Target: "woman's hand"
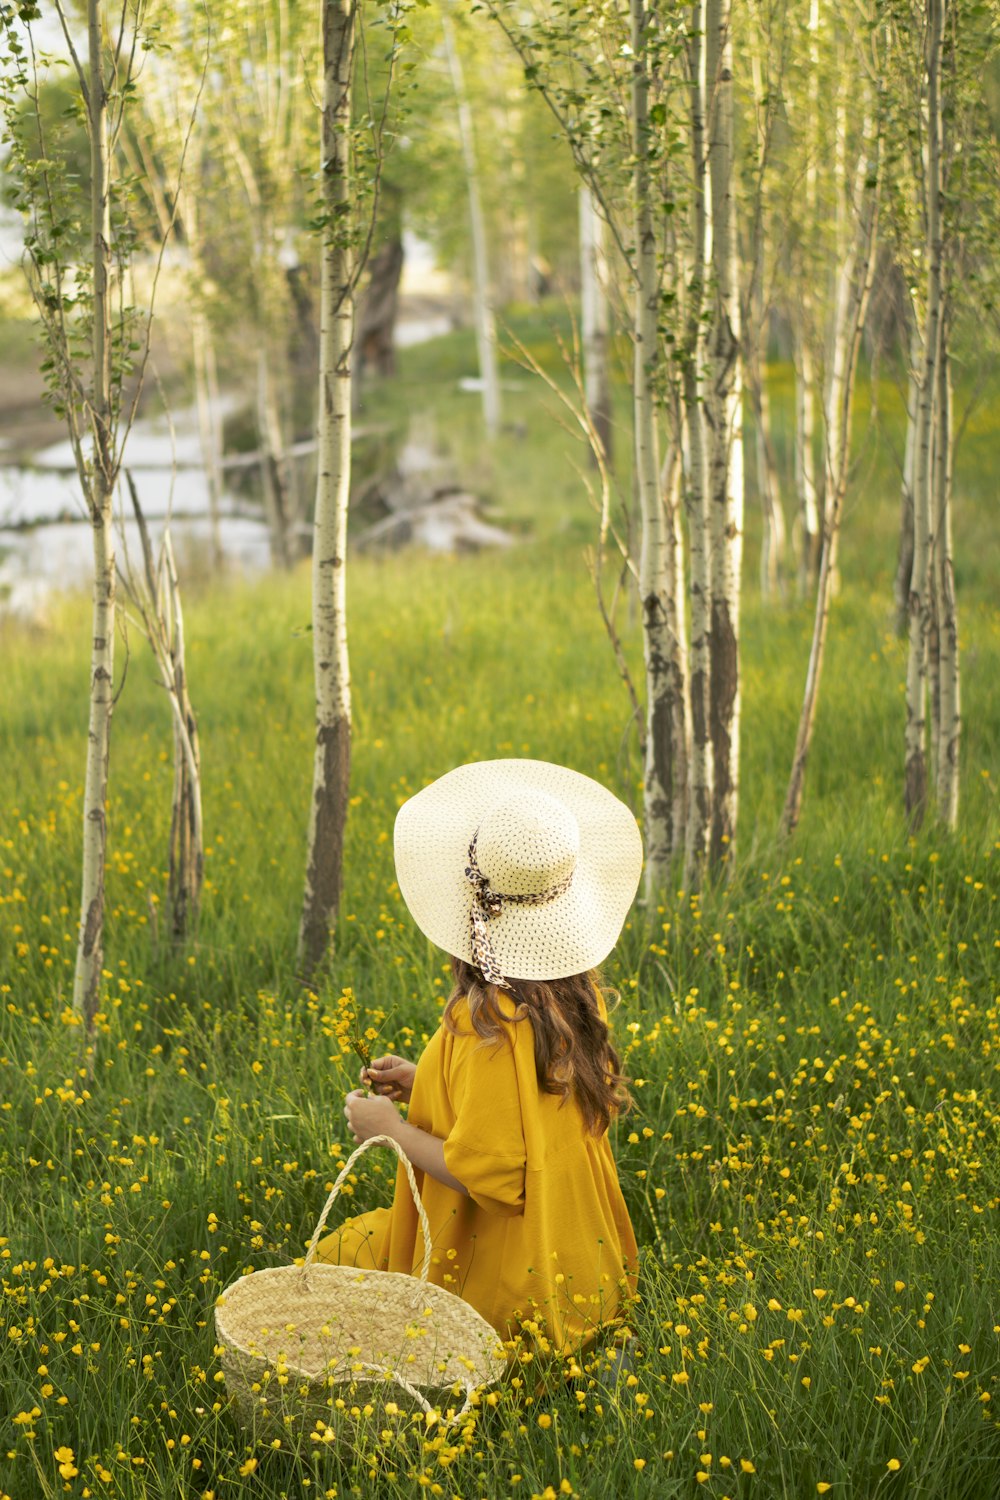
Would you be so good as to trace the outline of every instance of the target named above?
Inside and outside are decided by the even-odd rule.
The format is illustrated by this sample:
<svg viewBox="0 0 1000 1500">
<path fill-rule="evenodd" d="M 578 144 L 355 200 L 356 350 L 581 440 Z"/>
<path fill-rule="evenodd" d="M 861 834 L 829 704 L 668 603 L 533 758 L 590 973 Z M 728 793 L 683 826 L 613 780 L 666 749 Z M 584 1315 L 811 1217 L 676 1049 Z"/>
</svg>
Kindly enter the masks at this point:
<svg viewBox="0 0 1000 1500">
<path fill-rule="evenodd" d="M 402 1122 L 394 1105 L 388 1098 L 369 1095 L 362 1089 L 351 1091 L 346 1097 L 344 1114 L 355 1141 L 359 1143 L 381 1134 L 393 1136 Z"/>
<path fill-rule="evenodd" d="M 406 1059 L 388 1054 L 372 1060 L 369 1066 L 361 1070 L 361 1082 L 372 1088 L 373 1092 L 395 1102 L 409 1102 L 416 1070 L 416 1064 Z"/>
</svg>

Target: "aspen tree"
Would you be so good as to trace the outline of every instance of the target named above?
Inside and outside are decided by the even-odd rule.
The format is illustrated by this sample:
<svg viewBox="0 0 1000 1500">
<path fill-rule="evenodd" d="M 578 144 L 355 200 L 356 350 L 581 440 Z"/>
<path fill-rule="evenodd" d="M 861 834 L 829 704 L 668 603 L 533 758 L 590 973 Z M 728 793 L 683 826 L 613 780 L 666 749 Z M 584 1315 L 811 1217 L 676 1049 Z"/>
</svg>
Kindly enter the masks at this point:
<svg viewBox="0 0 1000 1500">
<path fill-rule="evenodd" d="M 579 203 L 581 291 L 581 327 L 586 398 L 594 431 L 603 448 L 605 459 L 610 462 L 612 457 L 612 422 L 609 362 L 609 304 L 607 288 L 609 273 L 606 243 L 607 229 L 589 184 L 584 180 L 578 189 Z"/>
<path fill-rule="evenodd" d="M 795 476 L 800 535 L 798 577 L 801 594 L 816 580 L 819 562 L 820 532 L 814 450 L 815 416 L 815 374 L 813 354 L 813 311 L 812 268 L 804 253 L 798 263 L 799 283 L 791 311 L 793 332 L 796 403 Z M 806 156 L 804 237 L 808 243 L 814 233 L 819 213 L 818 178 L 819 132 L 819 0 L 809 0 L 807 28 L 808 42 L 808 74 L 804 139 Z"/>
<path fill-rule="evenodd" d="M 988 83 L 1000 43 L 992 13 L 980 7 L 961 7 L 946 0 L 915 0 L 894 16 L 897 66 L 893 82 L 901 101 L 895 159 L 908 162 L 893 201 L 894 249 L 911 298 L 908 423 L 901 510 L 900 548 L 895 587 L 897 610 L 904 604 L 908 636 L 904 777 L 905 809 L 912 829 L 918 828 L 932 806 L 939 821 L 953 829 L 958 819 L 961 725 L 961 669 L 952 539 L 954 448 L 971 408 L 955 423 L 952 407 L 952 338 L 963 312 L 975 319 L 977 345 L 984 314 L 995 298 L 996 130 Z"/>
<path fill-rule="evenodd" d="M 644 0 L 631 0 L 631 113 L 634 165 L 632 196 L 635 246 L 633 395 L 635 422 L 635 461 L 642 527 L 639 592 L 642 614 L 647 697 L 646 710 L 645 804 L 646 894 L 652 900 L 665 883 L 674 848 L 672 766 L 670 760 L 672 714 L 679 706 L 673 700 L 670 666 L 673 656 L 668 610 L 670 535 L 661 495 L 655 412 L 654 374 L 658 357 L 659 279 L 649 165 L 649 82 L 646 51 L 649 14 Z"/>
<path fill-rule="evenodd" d="M 168 522 L 164 527 L 160 547 L 155 553 L 131 471 L 126 470 L 126 480 L 139 533 L 142 555 L 142 570 L 128 564 L 121 572 L 126 595 L 138 611 L 140 624 L 157 662 L 160 685 L 165 689 L 170 703 L 174 744 L 174 774 L 168 868 L 168 911 L 172 938 L 178 944 L 197 930 L 204 873 L 204 841 L 201 788 L 201 766 L 198 727 L 190 697 L 187 674 L 184 625 L 179 582 Z"/>
<path fill-rule="evenodd" d="M 104 72 L 103 43 L 104 7 L 100 0 L 87 0 L 88 80 L 85 102 L 91 148 L 92 314 L 93 329 L 92 394 L 89 404 L 92 453 L 88 464 L 79 445 L 77 461 L 90 513 L 94 562 L 91 686 L 85 787 L 81 910 L 73 998 L 73 1008 L 83 1015 L 88 1036 L 94 1027 L 103 957 L 104 888 L 107 838 L 106 812 L 112 715 L 116 587 L 113 517 L 113 493 L 118 471 L 112 433 L 111 177 L 112 165 L 108 127 L 108 90 Z"/>
<path fill-rule="evenodd" d="M 928 646 L 932 623 L 932 563 L 934 547 L 934 438 L 936 397 L 938 393 L 942 326 L 942 140 L 941 67 L 944 27 L 944 0 L 927 0 L 927 16 L 925 66 L 927 111 L 925 186 L 927 291 L 923 338 L 923 360 L 917 404 L 913 478 L 914 550 L 908 597 L 908 632 L 904 788 L 905 807 L 911 829 L 920 828 L 926 812 L 928 789 L 926 733 L 928 679 Z"/>
<path fill-rule="evenodd" d="M 907 424 L 901 480 L 900 509 L 900 543 L 894 585 L 897 630 L 904 634 L 908 624 L 908 601 L 913 562 L 913 491 L 916 435 L 918 420 L 920 386 L 919 371 L 922 339 L 915 308 L 911 333 L 906 405 Z"/>
<path fill-rule="evenodd" d="M 705 43 L 707 0 L 696 0 L 692 7 L 688 55 L 690 139 L 692 177 L 690 275 L 687 291 L 686 328 L 682 370 L 686 464 L 685 496 L 690 558 L 691 632 L 690 665 L 691 744 L 684 881 L 688 888 L 698 888 L 708 860 L 712 821 L 711 644 L 711 554 L 707 441 L 703 394 L 705 359 L 704 313 L 708 267 L 711 206 L 708 185 L 706 52 Z"/>
<path fill-rule="evenodd" d="M 352 251 L 350 144 L 351 107 L 356 15 L 355 0 L 323 0 L 323 82 L 321 139 L 322 223 L 322 263 L 318 437 L 319 451 L 312 558 L 314 671 L 316 702 L 316 736 L 304 899 L 299 934 L 298 957 L 300 970 L 309 978 L 326 952 L 339 907 L 351 754 L 351 706 L 346 601 L 346 545 L 351 463 L 351 352 L 354 329 L 354 256 Z"/>
<path fill-rule="evenodd" d="M 710 856 L 714 865 L 732 859 L 734 853 L 739 787 L 740 684 L 739 641 L 743 516 L 742 381 L 740 349 L 740 309 L 735 212 L 735 175 L 731 0 L 708 0 L 706 11 L 706 75 L 710 97 L 709 134 L 709 175 L 712 209 L 712 312 L 709 336 L 709 392 L 706 410 L 709 432 L 708 463 L 712 553 L 711 596 L 711 730 L 713 745 L 713 802 Z"/>
<path fill-rule="evenodd" d="M 48 356 L 44 363 L 50 400 L 66 423 L 78 480 L 91 525 L 94 566 L 89 671 L 88 739 L 84 788 L 80 915 L 72 1003 L 83 1022 L 90 1076 L 94 1066 L 94 1037 L 103 963 L 108 788 L 112 717 L 116 699 L 113 681 L 117 594 L 113 502 L 128 434 L 136 414 L 149 347 L 149 318 L 127 303 L 126 276 L 134 233 L 114 154 L 135 89 L 136 56 L 145 39 L 147 6 L 115 12 L 113 31 L 103 0 L 88 0 L 80 15 L 86 26 L 86 50 L 78 49 L 66 6 L 57 0 L 55 10 L 79 87 L 90 152 L 89 200 L 83 215 L 87 241 L 79 263 L 71 263 L 68 232 L 80 214 L 75 185 L 47 155 L 35 67 L 37 53 L 30 30 L 37 16 L 37 6 L 0 7 L 0 30 L 6 51 L 0 84 L 10 152 L 7 164 L 25 222 L 25 268 Z M 29 157 L 24 144 L 20 107 L 26 95 L 37 157 Z M 134 371 L 139 375 L 126 399 L 124 379 Z"/>
<path fill-rule="evenodd" d="M 683 514 L 683 420 L 679 399 L 671 402 L 669 443 L 660 478 L 660 497 L 665 535 L 666 565 L 665 601 L 670 655 L 668 663 L 669 745 L 670 782 L 672 802 L 670 816 L 671 862 L 683 861 L 686 853 L 689 764 L 691 752 L 691 720 L 689 690 L 689 666 Z"/>
<path fill-rule="evenodd" d="M 485 220 L 482 204 L 474 127 L 461 61 L 449 8 L 450 0 L 446 0 L 440 12 L 446 52 L 454 90 L 467 189 L 473 256 L 473 297 L 475 330 L 482 391 L 483 416 L 487 434 L 493 438 L 499 433 L 501 420 L 501 398 L 497 348 Z"/>
<path fill-rule="evenodd" d="M 935 446 L 935 508 L 934 525 L 936 544 L 933 562 L 938 640 L 938 714 L 936 756 L 937 810 L 939 819 L 952 829 L 957 826 L 959 798 L 959 755 L 961 732 L 961 706 L 958 619 L 953 558 L 952 519 L 953 406 L 947 319 L 942 326 L 938 371 L 937 416 Z"/>
</svg>

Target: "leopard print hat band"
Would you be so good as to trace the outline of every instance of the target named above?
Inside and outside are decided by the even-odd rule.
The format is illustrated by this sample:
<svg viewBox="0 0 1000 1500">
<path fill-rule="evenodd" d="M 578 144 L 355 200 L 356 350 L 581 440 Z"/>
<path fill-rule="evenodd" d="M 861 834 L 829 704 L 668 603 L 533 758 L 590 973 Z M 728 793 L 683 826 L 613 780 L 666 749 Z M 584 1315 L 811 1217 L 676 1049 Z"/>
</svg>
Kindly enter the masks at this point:
<svg viewBox="0 0 1000 1500">
<path fill-rule="evenodd" d="M 497 963 L 487 925 L 491 918 L 500 914 L 505 903 L 529 906 L 542 906 L 554 900 L 569 889 L 573 878 L 573 870 L 562 880 L 540 892 L 515 893 L 496 891 L 491 887 L 489 878 L 483 874 L 477 862 L 476 853 L 479 830 L 477 829 L 469 846 L 468 853 L 469 864 L 465 868 L 464 874 L 475 890 L 470 912 L 470 937 L 473 961 L 480 970 L 486 982 L 504 988 L 507 982 Z"/>
</svg>

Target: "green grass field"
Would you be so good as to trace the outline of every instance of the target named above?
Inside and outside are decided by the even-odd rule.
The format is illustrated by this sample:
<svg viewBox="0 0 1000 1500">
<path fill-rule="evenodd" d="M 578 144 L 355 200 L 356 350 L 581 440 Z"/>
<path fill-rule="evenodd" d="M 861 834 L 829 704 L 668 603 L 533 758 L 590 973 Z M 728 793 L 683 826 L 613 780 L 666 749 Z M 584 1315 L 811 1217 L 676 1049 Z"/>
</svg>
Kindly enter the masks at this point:
<svg viewBox="0 0 1000 1500">
<path fill-rule="evenodd" d="M 227 1410 L 211 1320 L 216 1296 L 240 1272 L 301 1257 L 348 1142 L 341 1110 L 357 1066 L 349 1044 L 355 1013 L 398 1050 L 416 1053 L 435 1026 L 448 983 L 444 960 L 413 928 L 393 882 L 391 829 L 397 805 L 424 782 L 466 759 L 522 754 L 558 760 L 598 777 L 639 806 L 639 771 L 627 708 L 583 563 L 594 520 L 551 399 L 515 370 L 508 416 L 524 429 L 491 451 L 481 438 L 475 398 L 452 389 L 471 363 L 471 341 L 458 335 L 406 354 L 401 378 L 365 412 L 399 431 L 417 414 L 522 536 L 505 555 L 351 561 L 350 585 L 355 734 L 343 912 L 333 975 L 310 994 L 295 985 L 294 958 L 312 754 L 308 573 L 216 586 L 188 599 L 189 670 L 202 739 L 208 866 L 199 941 L 172 952 L 162 929 L 172 773 L 167 706 L 137 632 L 113 730 L 105 978 L 93 1082 L 79 1066 L 80 1032 L 68 1007 L 75 947 L 89 627 L 86 601 L 65 600 L 45 630 L 3 625 L 0 742 L 8 781 L 0 830 L 0 1278 L 0 1496 L 39 1500 L 63 1494 L 136 1500 L 280 1500 L 293 1496 L 600 1496 L 994 1500 L 1000 1471 L 1000 915 L 997 904 L 1000 648 L 991 408 L 979 407 L 959 453 L 956 506 L 965 721 L 961 829 L 908 839 L 901 808 L 905 650 L 891 631 L 900 403 L 888 384 L 879 396 L 887 434 L 866 431 L 867 389 L 858 398 L 858 461 L 802 823 L 789 850 L 775 845 L 812 623 L 807 604 L 757 597 L 757 517 L 748 516 L 742 796 L 738 870 L 724 889 L 671 892 L 656 910 L 637 909 L 605 973 L 623 997 L 614 1019 L 637 1103 L 613 1134 L 623 1185 L 644 1255 L 635 1375 L 612 1396 L 582 1378 L 539 1396 L 530 1372 L 457 1432 L 410 1428 L 350 1450 L 316 1441 L 304 1457 L 249 1440 Z M 387 1201 L 393 1165 L 374 1161 L 351 1187 L 354 1208 Z M 773 372 L 779 452 L 786 461 L 787 371 Z M 625 645 L 638 673 L 642 641 L 623 611 Z M 551 339 L 539 320 L 521 331 L 551 358 Z"/>
</svg>

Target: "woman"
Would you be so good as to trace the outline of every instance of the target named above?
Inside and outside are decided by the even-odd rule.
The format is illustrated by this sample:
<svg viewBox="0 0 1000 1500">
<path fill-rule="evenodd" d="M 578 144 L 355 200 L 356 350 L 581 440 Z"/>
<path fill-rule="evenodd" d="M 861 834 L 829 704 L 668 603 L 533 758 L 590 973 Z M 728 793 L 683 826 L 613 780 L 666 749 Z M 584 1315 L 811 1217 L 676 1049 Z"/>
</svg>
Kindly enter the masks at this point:
<svg viewBox="0 0 1000 1500">
<path fill-rule="evenodd" d="M 468 1300 L 506 1339 L 529 1333 L 542 1349 L 564 1352 L 581 1348 L 619 1318 L 624 1299 L 635 1290 L 637 1246 L 607 1136 L 609 1122 L 628 1101 L 594 968 L 615 943 L 637 888 L 642 860 L 639 832 L 630 810 L 598 783 L 570 769 L 529 759 L 463 765 L 422 790 L 400 809 L 395 826 L 396 869 L 402 894 L 420 930 L 452 956 L 455 985 L 439 1027 L 416 1064 L 388 1054 L 361 1072 L 364 1088 L 347 1095 L 344 1113 L 356 1141 L 386 1133 L 399 1143 L 413 1164 L 433 1235 L 430 1278 Z M 424 1244 L 404 1172 L 399 1168 L 392 1205 L 351 1219 L 318 1244 L 320 1259 L 410 1273 L 421 1260 Z M 405 1122 L 397 1110 L 399 1102 L 409 1103 Z"/>
</svg>

